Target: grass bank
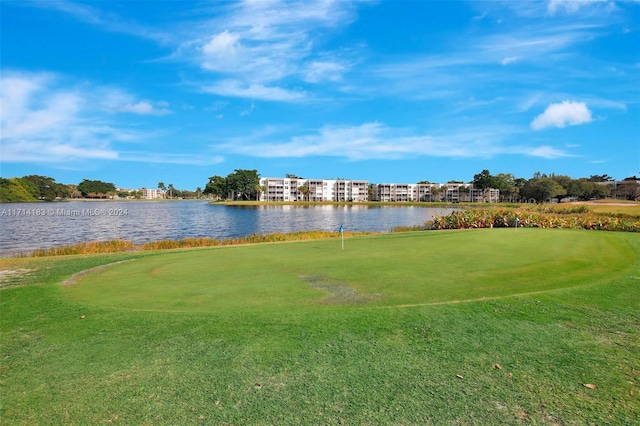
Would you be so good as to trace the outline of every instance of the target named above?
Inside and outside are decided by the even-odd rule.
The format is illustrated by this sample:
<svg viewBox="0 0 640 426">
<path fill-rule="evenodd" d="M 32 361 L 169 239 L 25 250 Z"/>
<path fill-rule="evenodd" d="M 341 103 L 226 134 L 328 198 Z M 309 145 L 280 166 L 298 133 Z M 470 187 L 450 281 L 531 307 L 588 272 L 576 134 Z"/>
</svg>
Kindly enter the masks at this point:
<svg viewBox="0 0 640 426">
<path fill-rule="evenodd" d="M 634 424 L 640 416 L 640 234 L 541 229 L 484 229 L 346 238 L 344 252 L 338 239 L 189 250 L 0 260 L 0 267 L 11 282 L 0 294 L 0 382 L 3 397 L 0 418 L 3 424 L 489 424 Z M 113 265 L 61 285 L 76 273 L 107 264 Z"/>
</svg>

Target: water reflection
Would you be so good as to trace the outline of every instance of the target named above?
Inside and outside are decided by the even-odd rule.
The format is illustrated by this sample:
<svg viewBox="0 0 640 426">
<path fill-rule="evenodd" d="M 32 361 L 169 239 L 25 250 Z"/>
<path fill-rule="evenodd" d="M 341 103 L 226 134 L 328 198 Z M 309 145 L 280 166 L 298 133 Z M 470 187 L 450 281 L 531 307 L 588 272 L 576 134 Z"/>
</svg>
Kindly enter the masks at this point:
<svg viewBox="0 0 640 426">
<path fill-rule="evenodd" d="M 189 237 L 205 237 L 224 239 L 256 234 L 284 233 L 309 230 L 336 231 L 342 224 L 347 231 L 387 231 L 398 226 L 420 225 L 438 215 L 447 215 L 452 209 L 413 207 L 345 205 L 294 206 L 290 205 L 234 206 L 211 204 L 201 201 L 168 201 L 86 202 L 73 201 L 61 203 L 30 203 L 0 204 L 0 254 L 5 254 L 88 241 L 123 239 L 138 243 L 168 239 L 181 239 Z"/>
</svg>

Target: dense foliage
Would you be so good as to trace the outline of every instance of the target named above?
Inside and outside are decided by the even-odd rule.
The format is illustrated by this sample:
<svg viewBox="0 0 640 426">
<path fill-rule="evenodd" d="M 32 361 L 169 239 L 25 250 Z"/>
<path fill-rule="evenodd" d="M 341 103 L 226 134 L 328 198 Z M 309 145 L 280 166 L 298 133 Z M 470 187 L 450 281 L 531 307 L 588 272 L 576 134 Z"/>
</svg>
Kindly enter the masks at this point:
<svg viewBox="0 0 640 426">
<path fill-rule="evenodd" d="M 35 201 L 41 200 L 46 201 L 51 201 L 58 199 L 66 198 L 70 196 L 70 190 L 67 185 L 56 183 L 54 178 L 36 175 L 29 175 L 21 178 L 12 178 L 10 179 L 0 178 L 0 202 Z"/>
<path fill-rule="evenodd" d="M 210 177 L 203 193 L 209 195 L 222 199 L 241 200 L 251 200 L 256 199 L 261 190 L 260 185 L 260 176 L 256 170 L 250 170 L 236 169 L 225 178 L 217 175 Z"/>
<path fill-rule="evenodd" d="M 618 217 L 592 213 L 582 205 L 573 210 L 569 209 L 552 211 L 536 211 L 520 209 L 500 210 L 493 210 L 473 209 L 456 211 L 446 216 L 436 218 L 427 226 L 432 229 L 462 229 L 481 228 L 518 227 L 561 228 L 581 229 L 615 231 L 640 232 L 640 219 L 635 218 Z"/>
<path fill-rule="evenodd" d="M 98 180 L 91 180 L 85 179 L 78 185 L 77 189 L 81 192 L 84 197 L 91 197 L 89 198 L 101 197 L 103 198 L 109 195 L 115 194 L 116 189 L 114 184 L 112 183 L 103 182 Z"/>
<path fill-rule="evenodd" d="M 627 177 L 622 185 L 617 185 L 606 175 L 593 175 L 588 178 L 574 179 L 565 175 L 545 174 L 535 173 L 531 179 L 516 178 L 513 174 L 505 174 L 491 175 L 487 169 L 474 176 L 473 185 L 479 189 L 494 188 L 500 190 L 500 200 L 504 202 L 510 202 L 532 200 L 541 203 L 551 199 L 569 198 L 581 201 L 593 199 L 599 199 L 609 196 L 614 198 L 635 199 L 640 195 L 640 186 L 636 183 L 637 177 Z"/>
</svg>

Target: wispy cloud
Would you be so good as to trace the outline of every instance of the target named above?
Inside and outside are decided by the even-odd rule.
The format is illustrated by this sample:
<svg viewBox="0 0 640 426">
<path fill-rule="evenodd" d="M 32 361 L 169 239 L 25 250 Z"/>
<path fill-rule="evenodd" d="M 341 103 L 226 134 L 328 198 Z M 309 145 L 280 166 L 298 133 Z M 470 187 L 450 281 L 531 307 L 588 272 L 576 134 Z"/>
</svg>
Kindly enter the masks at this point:
<svg viewBox="0 0 640 426">
<path fill-rule="evenodd" d="M 564 72 L 579 75 L 585 71 L 578 66 L 580 51 L 574 48 L 604 34 L 603 25 L 597 21 L 571 22 L 564 20 L 550 24 L 542 20 L 519 17 L 512 22 L 502 25 L 500 30 L 473 37 L 461 35 L 454 48 L 443 52 L 437 47 L 426 53 L 406 56 L 399 60 L 394 57 L 382 58 L 381 63 L 373 66 L 362 74 L 361 94 L 366 95 L 369 87 L 376 87 L 376 91 L 370 93 L 391 96 L 402 96 L 417 100 L 434 99 L 459 101 L 481 93 L 490 93 L 494 96 L 513 97 L 530 96 L 546 83 L 552 86 L 558 79 L 553 75 L 561 67 Z M 517 65 L 520 72 L 515 72 L 511 69 Z M 592 74 L 587 76 L 581 78 L 594 78 Z M 514 92 L 514 88 L 522 93 Z"/>
<path fill-rule="evenodd" d="M 421 133 L 411 129 L 389 127 L 377 122 L 370 122 L 355 126 L 325 126 L 312 133 L 280 137 L 272 132 L 264 132 L 252 138 L 233 139 L 211 146 L 217 152 L 263 158 L 295 158 L 325 156 L 342 158 L 349 161 L 356 161 L 376 159 L 395 160 L 420 157 L 473 158 L 489 158 L 502 155 L 517 155 L 550 158 L 558 158 L 570 156 L 569 152 L 547 146 L 514 145 L 507 142 L 521 131 L 517 128 L 505 126 L 491 126 L 470 128 L 454 132 L 441 131 L 431 134 Z"/>
<path fill-rule="evenodd" d="M 111 119 L 105 112 L 113 112 L 152 115 L 163 114 L 167 111 L 165 103 L 159 102 L 160 110 L 148 101 L 136 101 L 135 97 L 121 90 L 102 87 L 93 87 L 89 90 L 81 84 L 74 84 L 56 74 L 12 72 L 7 71 L 2 74 L 0 85 L 2 89 L 0 97 L 0 139 L 2 143 L 2 160 L 8 162 L 35 162 L 58 163 L 96 159 L 120 159 L 118 151 L 114 148 L 116 144 L 143 140 L 149 136 Z"/>
<path fill-rule="evenodd" d="M 476 63 L 483 60 L 502 63 L 504 65 L 516 61 L 549 61 L 549 55 L 565 52 L 573 47 L 596 37 L 601 24 L 595 22 L 591 23 L 572 23 L 549 25 L 543 21 L 525 25 L 521 28 L 515 28 L 507 32 L 487 36 L 477 42 L 475 49 L 478 54 L 473 56 Z"/>
<path fill-rule="evenodd" d="M 216 84 L 203 84 L 204 91 L 224 96 L 286 102 L 298 101 L 309 96 L 308 91 L 286 89 L 293 82 L 319 83 L 325 81 L 338 81 L 351 65 L 338 54 L 322 49 L 317 37 L 319 33 L 326 33 L 347 23 L 353 18 L 353 6 L 346 2 L 323 1 L 303 2 L 273 1 L 245 1 L 220 9 L 215 10 L 218 16 L 197 26 L 197 32 L 181 44 L 173 56 L 197 63 L 204 70 L 224 79 Z"/>
<path fill-rule="evenodd" d="M 578 12 L 582 8 L 583 8 L 595 5 L 597 3 L 601 3 L 605 4 L 608 8 L 615 7 L 615 2 L 611 0 L 549 0 L 547 7 L 547 11 L 550 15 L 554 15 L 561 11 L 571 14 Z"/>
<path fill-rule="evenodd" d="M 170 110 L 164 107 L 165 103 L 159 103 L 158 106 L 154 106 L 151 102 L 147 101 L 140 101 L 135 103 L 128 103 L 121 106 L 120 111 L 127 112 L 144 115 L 164 115 L 172 113 Z"/>
<path fill-rule="evenodd" d="M 555 159 L 567 157 L 571 157 L 575 156 L 564 151 L 550 146 L 544 145 L 537 147 L 531 148 L 526 154 L 530 156 L 543 158 L 548 159 Z"/>
<path fill-rule="evenodd" d="M 85 3 L 80 3 L 63 0 L 50 1 L 44 0 L 39 0 L 32 2 L 15 2 L 16 5 L 33 6 L 53 10 L 69 15 L 80 21 L 103 28 L 107 31 L 126 34 L 141 38 L 150 39 L 163 44 L 168 44 L 173 39 L 173 35 L 169 32 L 160 31 L 154 28 L 148 27 L 119 15 L 112 13 L 106 13 L 95 7 Z"/>
<path fill-rule="evenodd" d="M 197 154 L 173 153 L 163 153 L 143 151 L 123 151 L 119 153 L 119 161 L 136 162 L 140 162 L 142 158 L 145 163 L 162 164 L 177 164 L 182 165 L 205 166 L 218 164 L 224 162 L 224 157 L 219 155 Z"/>
<path fill-rule="evenodd" d="M 561 103 L 557 103 L 549 105 L 542 114 L 538 115 L 531 123 L 531 128 L 535 130 L 540 130 L 551 127 L 564 128 L 562 127 L 579 125 L 588 123 L 592 121 L 592 115 L 586 104 L 582 102 L 568 101 L 564 101 Z"/>
<path fill-rule="evenodd" d="M 519 58 L 516 56 L 509 56 L 511 57 L 506 57 L 504 58 L 500 61 L 502 65 L 506 65 L 505 66 L 515 62 L 518 61 Z"/>
<path fill-rule="evenodd" d="M 306 92 L 290 90 L 276 86 L 268 86 L 253 83 L 249 84 L 235 80 L 223 80 L 213 84 L 202 86 L 201 91 L 205 93 L 209 93 L 228 97 L 245 98 L 256 100 L 293 102 L 303 100 Z"/>
</svg>

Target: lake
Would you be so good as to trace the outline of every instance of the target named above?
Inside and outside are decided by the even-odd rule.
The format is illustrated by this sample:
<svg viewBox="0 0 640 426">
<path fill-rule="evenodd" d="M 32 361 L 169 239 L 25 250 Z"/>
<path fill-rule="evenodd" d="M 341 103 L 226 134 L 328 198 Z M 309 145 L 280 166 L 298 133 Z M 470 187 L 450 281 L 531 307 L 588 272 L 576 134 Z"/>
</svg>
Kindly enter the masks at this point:
<svg viewBox="0 0 640 426">
<path fill-rule="evenodd" d="M 91 241 L 122 239 L 131 241 L 137 244 L 167 239 L 183 239 L 189 237 L 206 237 L 218 239 L 227 239 L 256 234 L 283 233 L 312 230 L 337 231 L 342 224 L 346 231 L 388 231 L 395 227 L 420 225 L 436 216 L 448 215 L 453 209 L 404 206 L 371 206 L 359 205 L 337 206 L 333 205 L 299 206 L 292 205 L 232 206 L 185 200 L 181 201 L 75 201 L 51 203 L 0 203 L 0 255 Z"/>
</svg>

